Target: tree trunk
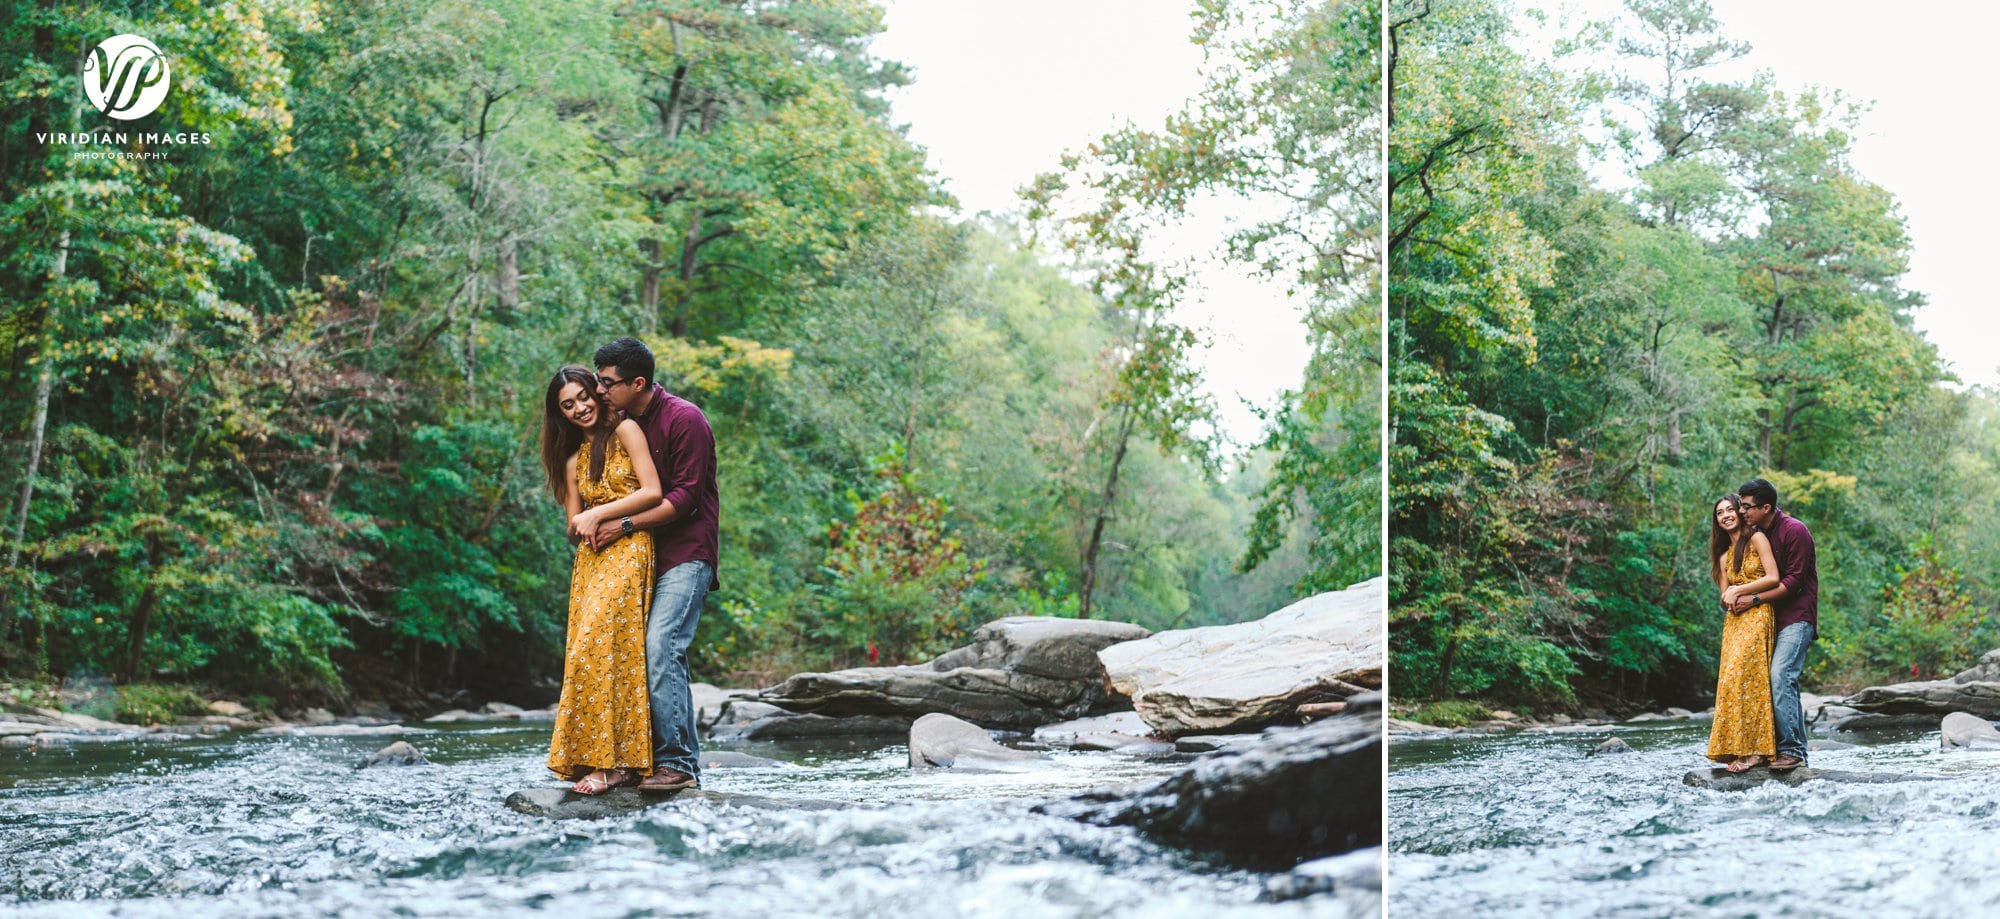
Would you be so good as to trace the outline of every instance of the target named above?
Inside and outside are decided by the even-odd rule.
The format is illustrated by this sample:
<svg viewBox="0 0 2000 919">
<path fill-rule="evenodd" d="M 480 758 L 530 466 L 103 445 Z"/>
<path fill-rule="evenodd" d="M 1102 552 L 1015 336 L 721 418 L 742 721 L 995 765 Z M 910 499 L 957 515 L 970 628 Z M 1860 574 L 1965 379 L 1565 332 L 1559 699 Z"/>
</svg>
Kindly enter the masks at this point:
<svg viewBox="0 0 2000 919">
<path fill-rule="evenodd" d="M 160 549 L 157 537 L 150 536 L 146 539 L 148 548 L 147 579 L 146 586 L 134 611 L 130 625 L 123 683 L 129 684 L 137 682 L 141 674 L 140 668 L 145 640 L 150 627 L 150 620 L 156 606 L 158 593 L 157 583 Z"/>
<path fill-rule="evenodd" d="M 649 332 L 656 332 L 659 324 L 660 281 L 665 267 L 661 259 L 662 246 L 659 240 L 654 238 L 645 238 L 638 241 L 639 250 L 644 257 L 640 294 L 641 314 Z"/>
<path fill-rule="evenodd" d="M 1136 421 L 1135 414 L 1128 408 L 1121 420 L 1113 458 L 1102 492 L 1091 534 L 1086 544 L 1080 594 L 1079 618 L 1090 619 L 1094 591 L 1096 586 L 1099 557 L 1103 534 L 1116 498 L 1119 475 Z"/>
</svg>

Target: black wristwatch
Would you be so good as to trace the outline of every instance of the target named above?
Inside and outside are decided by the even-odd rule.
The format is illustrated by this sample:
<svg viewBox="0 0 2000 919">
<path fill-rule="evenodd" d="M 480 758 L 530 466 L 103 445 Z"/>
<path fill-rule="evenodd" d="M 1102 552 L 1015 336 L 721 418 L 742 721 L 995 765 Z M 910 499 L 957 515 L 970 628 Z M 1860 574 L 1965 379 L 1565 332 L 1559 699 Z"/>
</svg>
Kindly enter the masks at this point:
<svg viewBox="0 0 2000 919">
<path fill-rule="evenodd" d="M 634 527 L 629 517 L 625 517 L 620 519 L 620 527 L 623 535 L 631 535 L 634 531 Z"/>
<path fill-rule="evenodd" d="M 1754 593 L 1750 596 L 1752 608 L 1761 604 L 1760 594 Z"/>
</svg>

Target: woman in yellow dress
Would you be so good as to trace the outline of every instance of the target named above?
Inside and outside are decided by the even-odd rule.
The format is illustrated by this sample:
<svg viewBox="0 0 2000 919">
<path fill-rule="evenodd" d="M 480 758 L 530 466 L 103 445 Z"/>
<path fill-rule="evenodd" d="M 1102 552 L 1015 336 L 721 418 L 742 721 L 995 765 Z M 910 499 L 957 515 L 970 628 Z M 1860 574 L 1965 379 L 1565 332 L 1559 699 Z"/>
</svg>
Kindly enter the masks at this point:
<svg viewBox="0 0 2000 919">
<path fill-rule="evenodd" d="M 1770 603 L 1763 603 L 1737 614 L 1725 613 L 1715 707 L 1706 758 L 1727 763 L 1726 770 L 1737 774 L 1767 763 L 1777 750 L 1770 687 L 1769 664 L 1775 639 L 1775 613 Z M 1720 591 L 1724 610 L 1737 597 L 1767 591 L 1778 586 L 1779 578 L 1768 536 L 1752 527 L 1740 513 L 1740 498 L 1732 493 L 1714 504 L 1710 542 L 1711 576 Z"/>
<path fill-rule="evenodd" d="M 547 389 L 541 451 L 549 486 L 568 514 L 570 538 L 577 543 L 571 587 L 563 679 L 547 765 L 579 793 L 595 795 L 635 782 L 654 771 L 645 651 L 645 630 L 652 586 L 653 548 L 651 533 L 626 527 L 626 534 L 603 546 L 591 546 L 588 537 L 602 520 L 623 518 L 659 504 L 662 491 L 641 427 L 630 419 L 620 419 L 598 395 L 597 379 L 587 368 L 570 364 L 559 370 Z"/>
</svg>

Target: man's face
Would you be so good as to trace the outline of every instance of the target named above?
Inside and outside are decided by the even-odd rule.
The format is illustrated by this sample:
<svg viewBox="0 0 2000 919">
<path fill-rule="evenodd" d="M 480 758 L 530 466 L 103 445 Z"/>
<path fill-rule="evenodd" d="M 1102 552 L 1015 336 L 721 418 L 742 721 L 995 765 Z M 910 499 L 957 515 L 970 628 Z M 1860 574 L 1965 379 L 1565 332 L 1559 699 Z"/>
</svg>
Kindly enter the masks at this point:
<svg viewBox="0 0 2000 919">
<path fill-rule="evenodd" d="M 614 364 L 597 368 L 598 393 L 616 409 L 622 412 L 629 412 L 637 402 L 640 388 L 643 378 L 625 379 Z"/>
<path fill-rule="evenodd" d="M 1742 504 L 1742 514 L 1745 520 L 1752 526 L 1761 529 L 1768 523 L 1775 507 L 1769 504 L 1757 505 L 1746 499 Z"/>
</svg>

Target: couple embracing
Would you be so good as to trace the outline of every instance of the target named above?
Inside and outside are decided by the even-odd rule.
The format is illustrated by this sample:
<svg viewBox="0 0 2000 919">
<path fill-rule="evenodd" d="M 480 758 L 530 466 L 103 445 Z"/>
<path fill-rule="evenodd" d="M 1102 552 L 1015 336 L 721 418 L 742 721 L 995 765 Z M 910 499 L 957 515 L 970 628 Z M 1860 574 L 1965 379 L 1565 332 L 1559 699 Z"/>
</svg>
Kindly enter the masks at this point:
<svg viewBox="0 0 2000 919">
<path fill-rule="evenodd" d="M 634 783 L 643 791 L 675 792 L 697 784 L 699 747 L 686 658 L 706 595 L 718 586 L 718 499 L 714 437 L 701 410 L 655 383 L 655 357 L 643 343 L 627 336 L 603 346 L 594 353 L 595 371 L 576 365 L 563 366 L 548 385 L 541 439 L 542 460 L 549 487 L 565 511 L 575 549 L 562 686 L 547 765 L 578 793 L 594 795 Z"/>
<path fill-rule="evenodd" d="M 1711 576 L 1719 591 L 1725 617 L 1715 707 L 1707 757 L 1735 774 L 1763 766 L 1784 772 L 1804 765 L 1807 753 L 1806 728 L 1798 687 L 1807 647 L 1817 636 L 1817 573 L 1814 543 L 1805 524 L 1779 510 L 1777 489 L 1770 482 L 1757 477 L 1715 503 L 1713 510 L 1710 545 Z"/>
</svg>

